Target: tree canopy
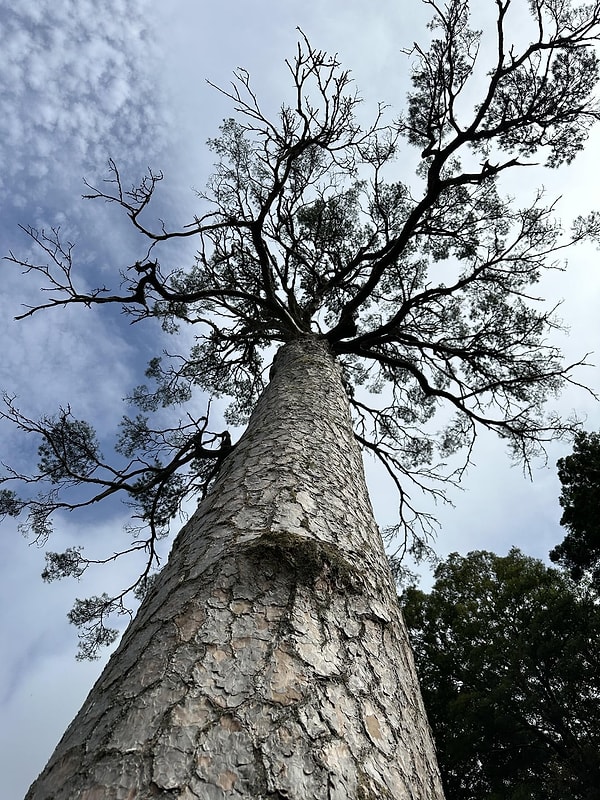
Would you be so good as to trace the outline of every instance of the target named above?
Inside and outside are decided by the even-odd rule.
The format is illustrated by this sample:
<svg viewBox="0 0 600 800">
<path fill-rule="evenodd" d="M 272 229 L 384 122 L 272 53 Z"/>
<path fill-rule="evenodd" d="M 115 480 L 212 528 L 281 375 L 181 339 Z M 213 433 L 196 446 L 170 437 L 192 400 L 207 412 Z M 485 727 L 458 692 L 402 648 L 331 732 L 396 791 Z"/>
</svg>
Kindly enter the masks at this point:
<svg viewBox="0 0 600 800">
<path fill-rule="evenodd" d="M 247 72 L 239 68 L 226 94 L 237 116 L 224 122 L 219 136 L 208 142 L 218 162 L 193 219 L 174 230 L 152 216 L 152 201 L 163 174 L 152 170 L 131 187 L 111 159 L 106 183 L 89 187 L 85 197 L 111 203 L 127 217 L 145 243 L 135 263 L 118 265 L 120 288 L 85 288 L 71 243 L 63 241 L 59 230 L 25 229 L 44 256 L 39 264 L 10 253 L 9 260 L 41 282 L 45 300 L 20 315 L 71 305 L 119 304 L 134 322 L 157 318 L 168 333 L 193 325 L 195 343 L 189 352 L 153 358 L 147 370 L 148 383 L 134 389 L 130 399 L 138 411 L 122 420 L 114 457 L 104 458 L 92 428 L 68 407 L 37 420 L 22 412 L 13 395 L 6 394 L 3 418 L 41 439 L 37 472 L 25 473 L 7 467 L 0 502 L 2 513 L 27 516 L 23 525 L 40 544 L 50 536 L 55 515 L 116 495 L 125 497 L 139 523 L 123 552 L 144 551 L 148 557 L 145 573 L 118 597 L 95 597 L 74 608 L 74 621 L 105 637 L 92 621 L 125 608 L 124 597 L 146 583 L 156 565 L 156 542 L 187 498 L 204 493 L 231 443 L 227 432 L 210 431 L 208 410 L 198 417 L 189 401 L 199 392 L 232 398 L 227 421 L 242 424 L 265 385 L 274 347 L 297 336 L 323 336 L 344 368 L 359 443 L 381 460 L 399 490 L 400 526 L 422 543 L 432 521 L 414 497 L 421 490 L 443 496 L 445 482 L 459 480 L 480 427 L 496 431 L 525 463 L 550 439 L 572 429 L 572 423 L 544 413 L 544 402 L 576 378 L 573 364 L 566 364 L 549 335 L 560 326 L 553 308 L 544 304 L 533 289 L 546 270 L 558 268 L 563 249 L 600 233 L 600 215 L 578 218 L 566 234 L 555 216 L 555 202 L 539 191 L 522 206 L 502 192 L 501 177 L 509 170 L 568 164 L 582 148 L 600 109 L 593 93 L 598 79 L 599 2 L 581 6 L 550 0 L 528 1 L 529 42 L 519 47 L 509 35 L 514 0 L 497 0 L 489 31 L 472 29 L 468 0 L 451 0 L 444 6 L 425 0 L 432 13 L 430 42 L 407 51 L 413 85 L 403 114 L 395 119 L 382 104 L 369 124 L 363 121 L 360 96 L 336 56 L 314 48 L 302 33 L 295 57 L 287 62 L 293 95 L 273 119 L 264 113 Z M 89 564 L 113 560 L 115 554 L 88 556 L 76 547 L 49 555 L 45 579 L 81 574 Z M 181 267 L 174 244 L 192 238 L 198 248 L 194 263 Z M 181 411 L 169 428 L 154 422 L 155 412 L 172 404 Z M 415 176 L 399 179 L 397 156 L 414 155 Z M 463 466 L 446 468 L 445 459 L 464 448 Z"/>
<path fill-rule="evenodd" d="M 560 522 L 567 530 L 566 538 L 549 553 L 551 560 L 568 569 L 575 580 L 580 580 L 587 575 L 596 591 L 600 590 L 600 434 L 581 432 L 575 436 L 572 454 L 563 458 L 558 461 L 558 475 L 562 486 L 560 501 L 563 511 Z"/>
<path fill-rule="evenodd" d="M 597 699 L 600 688 L 596 657 L 600 643 L 600 610 L 592 595 L 580 592 L 565 574 L 513 549 L 505 558 L 481 551 L 462 556 L 455 553 L 437 567 L 431 593 L 408 588 L 403 595 L 403 608 L 415 654 L 423 696 L 433 730 L 448 800 L 519 800 L 579 798 L 597 798 L 600 781 L 600 719 Z"/>
</svg>

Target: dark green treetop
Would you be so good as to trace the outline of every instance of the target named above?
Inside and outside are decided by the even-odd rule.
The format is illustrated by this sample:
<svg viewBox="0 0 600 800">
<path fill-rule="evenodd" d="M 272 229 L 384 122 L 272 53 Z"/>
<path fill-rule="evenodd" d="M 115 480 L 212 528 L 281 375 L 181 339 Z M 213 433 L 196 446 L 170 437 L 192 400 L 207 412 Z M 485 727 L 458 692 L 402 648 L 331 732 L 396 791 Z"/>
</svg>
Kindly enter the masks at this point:
<svg viewBox="0 0 600 800">
<path fill-rule="evenodd" d="M 431 593 L 409 588 L 403 595 L 403 609 L 416 659 L 421 688 L 434 734 L 447 800 L 585 800 L 597 799 L 600 782 L 600 674 L 596 665 L 600 639 L 600 609 L 593 596 L 579 590 L 565 574 L 513 549 L 505 558 L 488 552 L 473 552 L 464 557 L 453 554 L 437 567 Z"/>
<path fill-rule="evenodd" d="M 552 0 L 495 0 L 496 18 L 485 35 L 486 64 L 479 64 L 483 33 L 470 29 L 468 1 L 450 0 L 444 6 L 425 0 L 432 13 L 430 43 L 411 49 L 413 87 L 403 117 L 388 122 L 382 105 L 371 124 L 363 124 L 352 80 L 335 57 L 312 47 L 303 34 L 289 69 L 293 97 L 272 120 L 264 114 L 245 70 L 238 70 L 228 92 L 236 113 L 209 144 L 217 157 L 214 175 L 198 201 L 198 215 L 176 230 L 152 219 L 153 197 L 163 175 L 152 171 L 130 189 L 112 160 L 108 182 L 85 195 L 111 203 L 126 215 L 145 243 L 136 263 L 120 265 L 121 288 L 82 290 L 71 243 L 62 241 L 58 230 L 26 230 L 44 254 L 43 263 L 30 263 L 11 253 L 10 260 L 43 282 L 44 302 L 23 312 L 22 317 L 56 306 L 118 304 L 136 321 L 157 317 L 169 333 L 191 324 L 196 340 L 190 352 L 151 360 L 147 375 L 152 384 L 138 387 L 131 396 L 140 413 L 123 419 L 116 458 L 104 459 L 89 426 L 67 408 L 40 420 L 30 419 L 8 395 L 2 417 L 42 439 L 42 460 L 34 475 L 8 470 L 3 482 L 26 491 L 2 490 L 2 509 L 8 514 L 28 514 L 24 525 L 42 544 L 51 532 L 53 515 L 114 495 L 125 495 L 143 529 L 124 552 L 144 550 L 149 556 L 143 577 L 117 598 L 100 598 L 75 614 L 77 623 L 121 609 L 127 592 L 147 580 L 156 560 L 155 543 L 184 499 L 205 489 L 230 444 L 225 433 L 209 432 L 208 413 L 198 418 L 183 405 L 198 391 L 232 398 L 228 420 L 242 423 L 264 386 L 273 347 L 298 336 L 323 336 L 344 367 L 359 443 L 382 461 L 399 490 L 401 526 L 420 537 L 432 520 L 417 510 L 413 489 L 443 494 L 444 482 L 458 480 L 463 469 L 445 470 L 444 459 L 463 447 L 468 456 L 479 427 L 495 430 L 526 463 L 545 442 L 573 426 L 542 411 L 544 402 L 575 376 L 547 335 L 559 326 L 554 311 L 536 298 L 533 287 L 565 247 L 600 233 L 600 216 L 580 217 L 566 235 L 540 190 L 524 208 L 502 194 L 498 181 L 505 172 L 545 161 L 552 168 L 571 161 L 583 147 L 589 129 L 600 113 L 593 91 L 598 79 L 599 2 L 584 6 Z M 87 558 L 75 547 L 64 554 L 50 554 L 46 578 L 79 573 L 89 565 L 115 557 Z M 521 48 L 511 42 L 507 31 L 515 7 L 529 14 L 531 41 Z M 396 157 L 402 146 L 415 157 L 416 175 L 409 183 L 398 179 Z M 182 408 L 180 416 L 168 429 L 152 422 L 153 411 L 172 404 Z M 194 263 L 181 267 L 176 243 L 193 238 L 198 250 Z M 442 431 L 434 416 L 442 407 L 446 410 Z"/>
<path fill-rule="evenodd" d="M 563 458 L 558 461 L 558 474 L 562 487 L 559 501 L 564 511 L 560 522 L 567 530 L 566 538 L 550 552 L 550 559 L 569 570 L 573 579 L 578 581 L 587 576 L 596 591 L 600 591 L 600 433 L 579 432 L 575 437 L 572 454 Z"/>
</svg>

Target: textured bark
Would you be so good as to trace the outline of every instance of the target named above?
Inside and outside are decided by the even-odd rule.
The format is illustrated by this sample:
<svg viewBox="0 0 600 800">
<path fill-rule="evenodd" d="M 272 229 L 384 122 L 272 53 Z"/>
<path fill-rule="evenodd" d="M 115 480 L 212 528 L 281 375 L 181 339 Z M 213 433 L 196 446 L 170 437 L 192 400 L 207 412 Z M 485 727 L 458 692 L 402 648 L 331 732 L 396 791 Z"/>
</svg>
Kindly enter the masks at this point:
<svg viewBox="0 0 600 800">
<path fill-rule="evenodd" d="M 243 437 L 225 462 L 212 491 L 177 537 L 167 565 L 44 771 L 28 792 L 27 800 L 127 800 L 166 797 L 202 800 L 288 798 L 296 800 L 384 800 L 388 798 L 438 799 L 443 797 L 430 735 L 396 595 L 366 489 L 361 458 L 351 430 L 347 400 L 336 363 L 319 340 L 309 339 L 286 344 L 277 356 L 270 385 L 259 402 Z"/>
</svg>

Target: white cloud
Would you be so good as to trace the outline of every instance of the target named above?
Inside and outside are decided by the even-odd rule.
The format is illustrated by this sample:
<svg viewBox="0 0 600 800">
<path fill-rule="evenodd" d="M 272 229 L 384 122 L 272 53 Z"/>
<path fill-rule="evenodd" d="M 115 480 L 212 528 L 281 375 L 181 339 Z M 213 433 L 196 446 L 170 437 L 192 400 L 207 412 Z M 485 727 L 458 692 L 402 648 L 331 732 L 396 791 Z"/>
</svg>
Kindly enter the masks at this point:
<svg viewBox="0 0 600 800">
<path fill-rule="evenodd" d="M 75 249 L 80 283 L 109 262 L 126 265 L 133 246 L 128 229 L 115 227 L 116 217 L 104 204 L 81 203 L 82 176 L 102 173 L 109 154 L 119 160 L 126 174 L 138 175 L 159 152 L 168 136 L 167 112 L 161 102 L 160 61 L 152 56 L 153 40 L 147 20 L 148 0 L 96 2 L 59 0 L 34 0 L 13 5 L 3 4 L 0 59 L 0 145 L 3 255 L 10 248 L 26 256 L 30 247 L 17 228 L 17 222 L 44 227 L 62 224 L 65 237 L 79 243 Z M 30 548 L 13 526 L 5 526 L 0 539 L 1 562 L 0 599 L 3 610 L 0 623 L 2 722 L 0 729 L 4 796 L 19 798 L 45 762 L 69 717 L 75 713 L 100 665 L 75 665 L 76 632 L 64 618 L 76 594 L 86 590 L 67 582 L 46 587 L 40 580 L 44 551 Z M 23 410 L 34 415 L 53 412 L 60 403 L 71 402 L 76 416 L 91 418 L 103 433 L 116 427 L 123 397 L 140 378 L 139 344 L 118 312 L 103 314 L 74 309 L 39 315 L 17 324 L 12 318 L 24 303 L 39 302 L 37 279 L 30 281 L 5 261 L 0 309 L 5 336 L 0 363 L 0 386 L 17 393 Z M 14 431 L 3 430 L 1 459 L 35 456 L 35 444 L 19 442 Z M 121 536 L 122 519 L 113 519 L 95 534 L 105 541 Z M 63 541 L 82 540 L 76 529 L 64 522 L 52 546 L 59 550 Z M 135 378 L 133 372 L 134 354 L 139 361 Z M 35 262 L 41 255 L 29 253 Z M 94 533 L 88 523 L 85 533 Z"/>
<path fill-rule="evenodd" d="M 126 5 L 112 1 L 100 3 L 56 1 L 51 3 L 41 2 L 22 3 L 3 10 L 3 47 L 0 53 L 0 69 L 3 79 L 0 95 L 0 160 L 4 163 L 3 187 L 8 203 L 15 183 L 28 183 L 41 202 L 47 202 L 49 194 L 70 189 L 74 173 L 79 179 L 86 170 L 105 162 L 109 153 L 139 166 L 139 157 L 149 158 L 163 146 L 168 130 L 160 95 L 158 64 L 153 57 L 153 44 L 147 21 L 149 6 L 148 0 L 134 0 Z"/>
</svg>

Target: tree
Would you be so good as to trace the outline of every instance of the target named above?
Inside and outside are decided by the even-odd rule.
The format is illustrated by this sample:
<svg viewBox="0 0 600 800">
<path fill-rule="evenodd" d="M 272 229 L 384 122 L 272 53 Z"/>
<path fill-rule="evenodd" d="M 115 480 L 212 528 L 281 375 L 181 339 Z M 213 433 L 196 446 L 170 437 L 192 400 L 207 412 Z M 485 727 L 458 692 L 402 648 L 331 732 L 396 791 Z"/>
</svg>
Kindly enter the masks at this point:
<svg viewBox="0 0 600 800">
<path fill-rule="evenodd" d="M 454 553 L 436 569 L 434 586 L 429 594 L 412 588 L 403 593 L 404 613 L 414 651 L 423 695 L 434 733 L 447 800 L 495 798 L 512 799 L 597 798 L 600 775 L 600 722 L 597 699 L 600 688 L 596 655 L 600 637 L 600 611 L 592 595 L 580 592 L 565 574 L 513 549 L 505 558 L 488 552 L 473 552 L 464 557 Z"/>
<path fill-rule="evenodd" d="M 339 368 L 322 340 L 306 338 L 290 342 L 278 352 L 271 381 L 234 451 L 224 462 L 211 492 L 177 538 L 168 563 L 159 574 L 113 657 L 28 798 L 48 798 L 152 796 L 269 798 L 273 797 L 392 798 L 411 792 L 418 797 L 442 797 L 431 740 L 382 544 L 372 516 Z"/>
<path fill-rule="evenodd" d="M 600 494 L 600 434 L 581 432 L 575 436 L 572 454 L 557 461 L 558 475 L 562 485 L 560 500 L 563 512 L 560 522 L 568 531 L 563 541 L 550 552 L 550 559 L 569 570 L 573 579 L 580 580 L 587 574 L 596 590 L 600 589 L 600 529 L 599 524 Z"/>
<path fill-rule="evenodd" d="M 135 322 L 156 318 L 170 334 L 193 325 L 196 341 L 190 353 L 150 361 L 147 384 L 131 393 L 140 413 L 122 420 L 116 460 L 105 460 L 92 428 L 68 409 L 33 421 L 7 396 L 4 417 L 41 440 L 38 472 L 25 475 L 9 469 L 1 499 L 5 514 L 29 514 L 24 524 L 39 542 L 51 535 L 52 515 L 124 494 L 142 527 L 123 552 L 146 551 L 147 569 L 123 594 L 77 600 L 70 619 L 81 627 L 84 657 L 114 636 L 105 623 L 112 612 L 125 612 L 128 592 L 149 591 L 134 624 L 34 790 L 44 795 L 46 780 L 84 790 L 84 772 L 111 797 L 131 786 L 195 793 L 219 797 L 234 785 L 251 796 L 401 796 L 440 797 L 427 735 L 378 537 L 364 519 L 341 535 L 338 514 L 352 507 L 344 491 L 349 485 L 364 507 L 361 470 L 331 404 L 350 404 L 357 443 L 379 458 L 397 485 L 407 547 L 420 547 L 430 519 L 413 500 L 414 488 L 439 495 L 465 468 L 444 469 L 444 459 L 465 446 L 467 456 L 480 426 L 497 431 L 526 463 L 549 438 L 573 429 L 571 423 L 543 414 L 544 400 L 576 377 L 546 336 L 558 326 L 553 310 L 537 304 L 530 290 L 561 249 L 600 232 L 599 216 L 577 219 L 566 237 L 540 191 L 525 209 L 500 195 L 501 174 L 545 156 L 550 167 L 572 161 L 600 112 L 591 95 L 596 83 L 600 3 L 583 9 L 541 0 L 529 4 L 533 42 L 520 51 L 506 42 L 510 0 L 496 2 L 494 63 L 476 105 L 466 102 L 483 78 L 477 73 L 480 34 L 470 29 L 468 2 L 453 0 L 443 8 L 428 0 L 433 15 L 431 43 L 413 48 L 413 86 L 404 118 L 386 123 L 382 106 L 369 126 L 358 119 L 359 98 L 336 58 L 313 48 L 303 35 L 290 68 L 294 95 L 273 121 L 264 114 L 246 72 L 240 69 L 227 93 L 239 115 L 223 124 L 220 137 L 209 143 L 219 160 L 196 218 L 177 230 L 151 220 L 151 202 L 162 175 L 152 172 L 129 190 L 113 161 L 106 186 L 90 187 L 88 195 L 121 208 L 147 245 L 137 262 L 122 268 L 121 291 L 80 289 L 72 246 L 55 231 L 26 230 L 45 253 L 46 263 L 33 264 L 11 254 L 12 262 L 44 281 L 45 301 L 21 315 L 68 305 L 120 304 Z M 197 390 L 233 397 L 228 422 L 244 423 L 256 406 L 245 436 L 233 446 L 227 433 L 209 432 L 209 412 L 199 417 L 188 409 Z M 155 580 L 156 544 L 187 497 L 206 493 L 206 498 L 174 546 L 172 558 Z M 91 564 L 115 559 L 74 549 L 49 554 L 45 579 L 81 574 Z M 190 531 L 198 531 L 195 576 L 202 567 L 206 604 L 191 604 L 191 585 L 172 594 L 187 563 Z M 390 179 L 401 140 L 420 151 L 415 186 Z M 363 673 L 349 644 L 337 668 L 313 653 L 337 642 L 344 632 L 373 661 Z M 195 687 L 183 700 L 163 659 L 170 636 L 177 638 L 188 665 L 176 680 Z M 170 246 L 194 237 L 197 259 L 188 270 L 170 267 Z M 165 405 L 182 406 L 181 419 L 168 428 L 156 426 L 151 415 Z M 262 403 L 287 424 L 275 443 L 262 425 Z M 298 452 L 285 498 L 277 491 L 279 467 Z M 283 582 L 283 595 L 265 595 L 269 613 L 255 609 L 256 590 Z M 141 659 L 153 624 L 171 614 L 169 625 Z M 302 386 L 278 395 L 277 379 L 290 386 L 300 358 Z M 315 386 L 307 423 L 294 396 L 312 392 Z M 232 577 L 245 572 L 248 596 L 233 594 Z M 252 623 L 241 637 L 231 614 L 251 614 Z M 124 752 L 135 752 L 127 776 L 115 772 Z M 446 406 L 456 415 L 438 432 L 437 410 Z M 16 494 L 11 484 L 41 487 L 38 495 Z M 325 452 L 313 439 L 331 427 Z M 327 702 L 347 716 L 328 720 Z M 259 632 L 276 617 L 264 646 Z M 362 706 L 344 705 L 351 694 L 360 696 Z M 254 487 L 244 486 L 243 474 L 254 475 Z M 252 645 L 246 662 L 239 640 Z M 352 471 L 334 467 L 348 457 Z M 250 468 L 258 451 L 264 466 Z M 214 754 L 230 752 L 226 766 Z M 210 544 L 221 533 L 229 544 Z M 292 759 L 292 740 L 303 764 Z M 317 528 L 309 519 L 322 508 Z M 126 677 L 136 676 L 137 696 Z"/>
</svg>

